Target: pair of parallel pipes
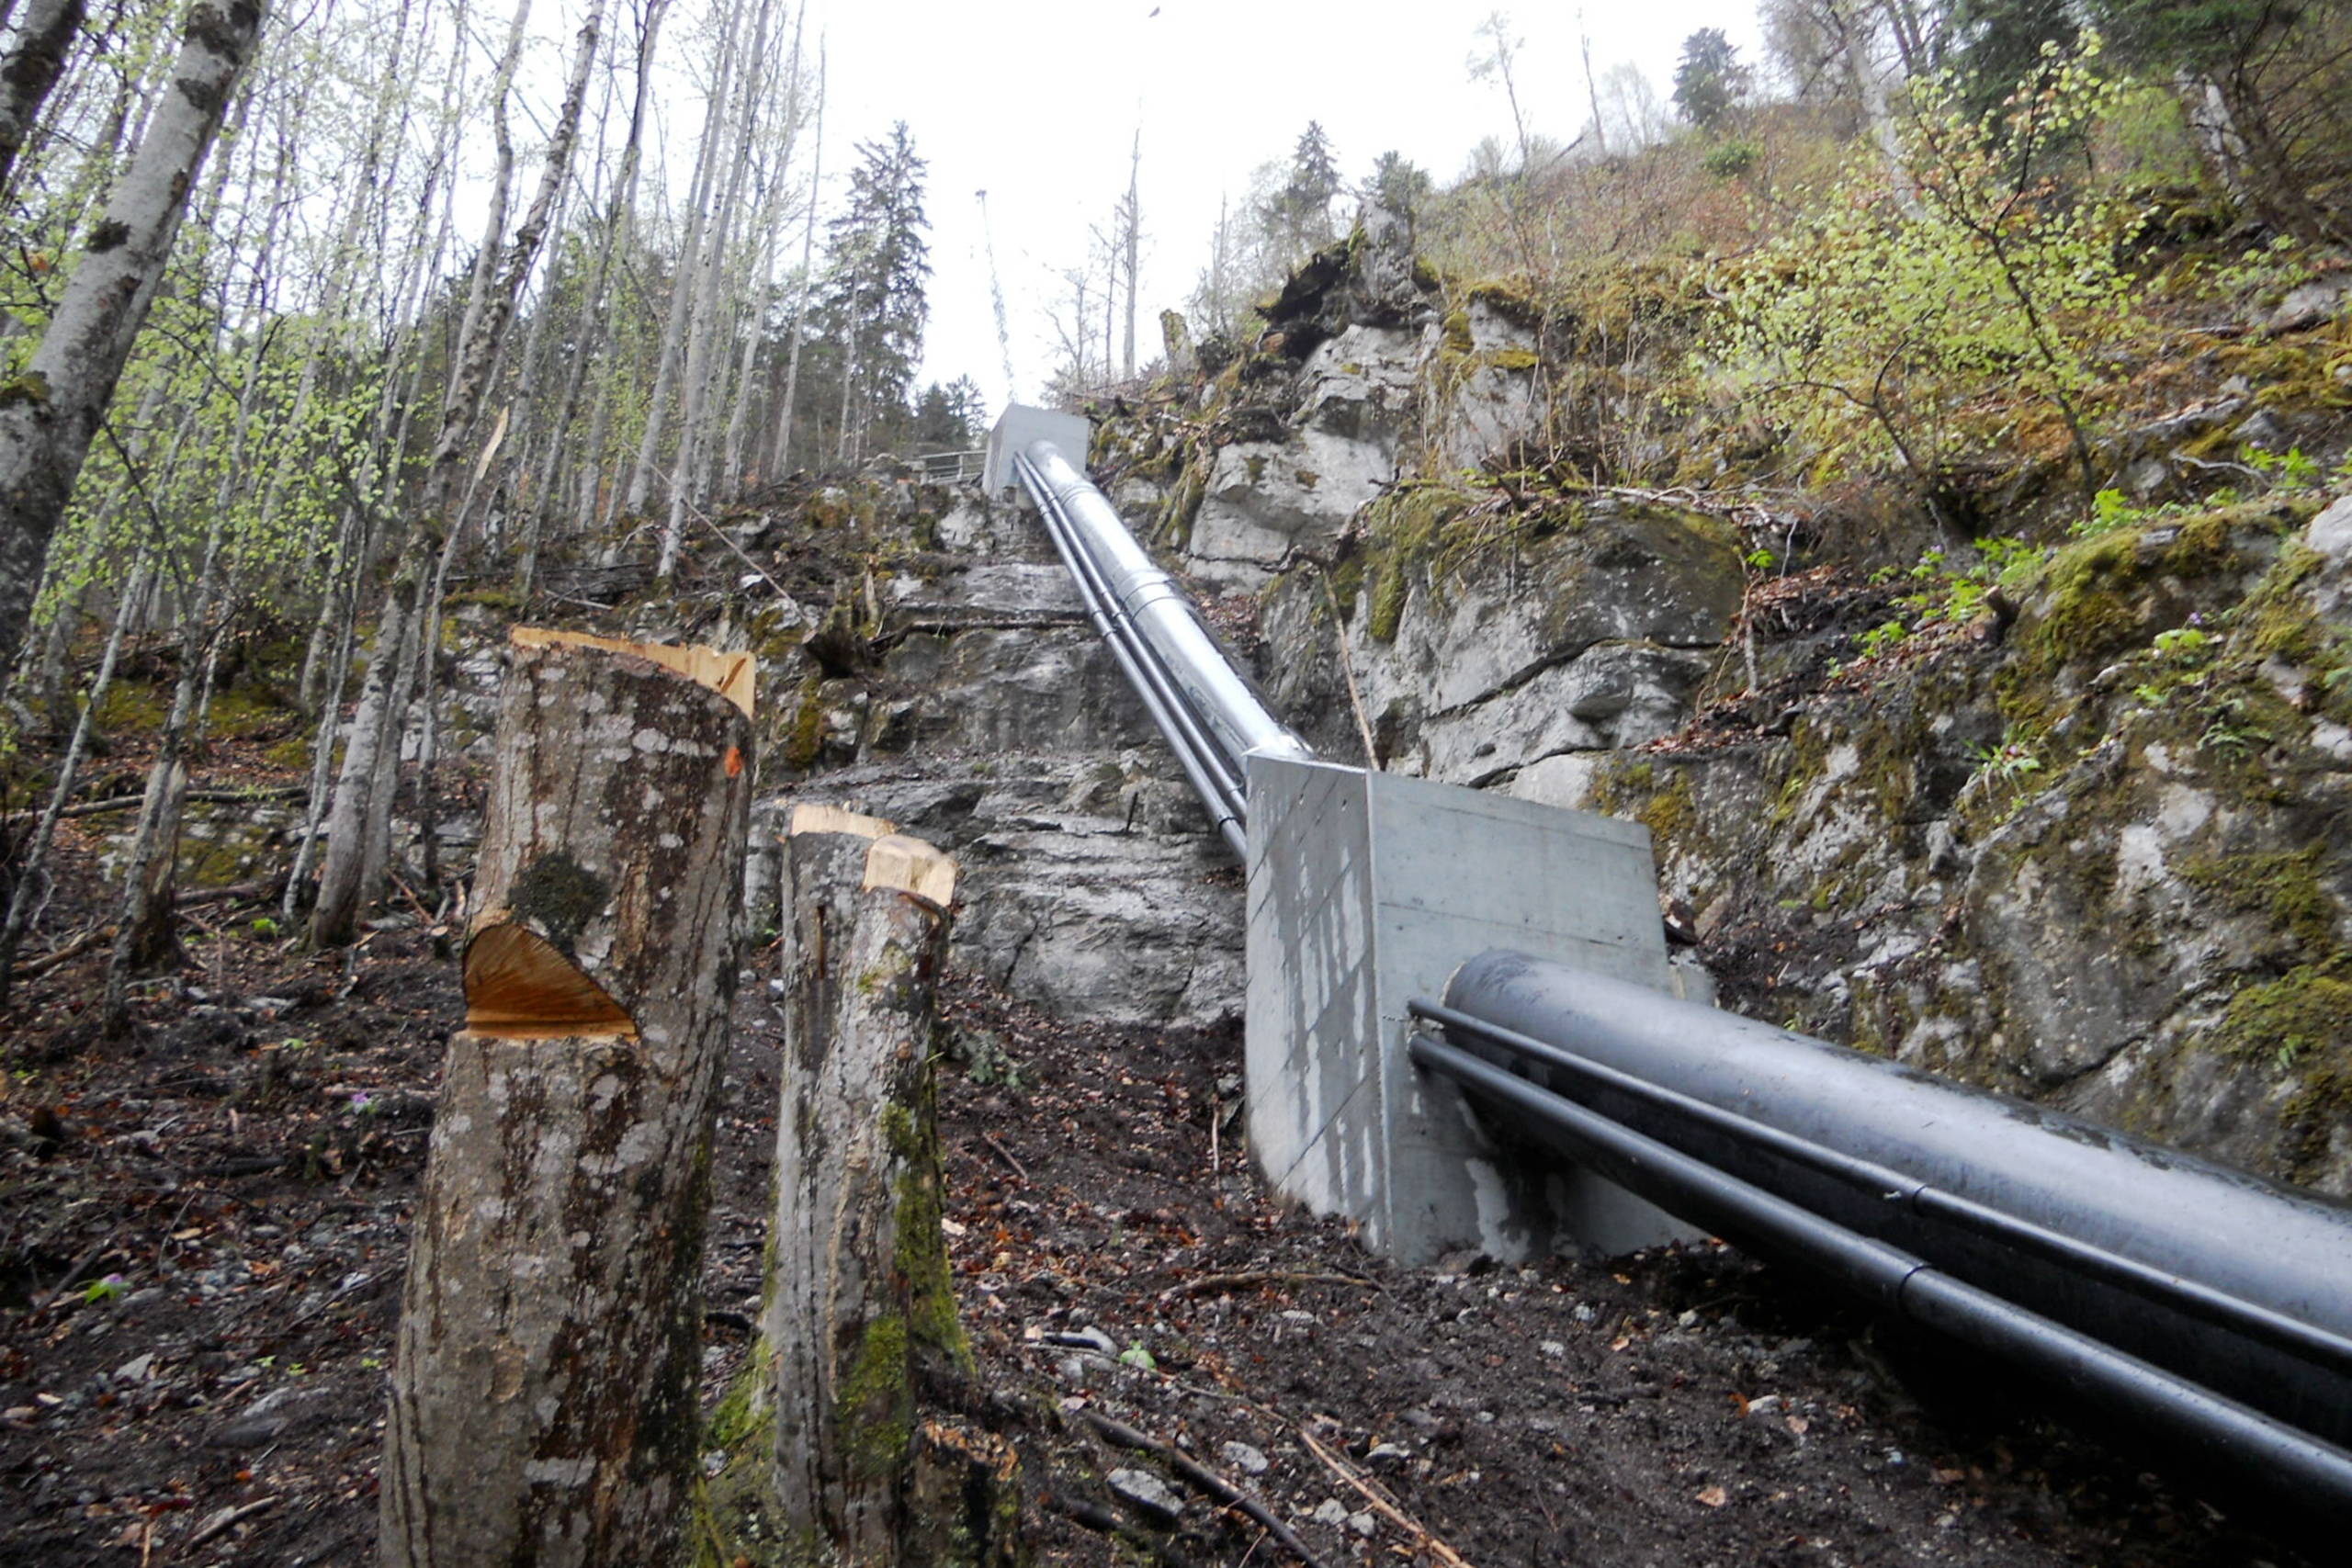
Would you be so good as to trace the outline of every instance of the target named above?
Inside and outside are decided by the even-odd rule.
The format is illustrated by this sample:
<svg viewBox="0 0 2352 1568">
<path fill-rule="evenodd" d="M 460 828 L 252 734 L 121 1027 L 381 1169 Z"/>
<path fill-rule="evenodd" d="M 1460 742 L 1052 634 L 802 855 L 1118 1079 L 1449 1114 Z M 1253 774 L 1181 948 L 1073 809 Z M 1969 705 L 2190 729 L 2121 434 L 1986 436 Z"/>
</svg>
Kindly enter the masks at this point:
<svg viewBox="0 0 2352 1568">
<path fill-rule="evenodd" d="M 2305 1514 L 2352 1524 L 2352 1208 L 2060 1114 L 1567 966 L 1495 950 L 1464 964 L 1440 1002 L 1412 1004 L 1425 1024 L 1408 1045 L 1416 1064 L 1457 1084 L 1500 1125 L 1754 1251 L 1815 1269 L 1867 1301 L 1992 1353 L 2224 1464 Z M 1013 459 L 1096 625 L 1227 841 L 1246 861 L 1246 757 L 1313 758 L 1226 661 L 1183 592 L 1135 542 L 1108 502 L 1050 441 L 1035 441 Z"/>
<path fill-rule="evenodd" d="M 2301 1511 L 2352 1523 L 2352 1209 L 2148 1142 L 1749 1020 L 1519 953 L 1493 951 L 1470 960 L 1451 979 L 1443 1004 L 1416 1000 L 1412 1012 L 1429 1025 L 1409 1045 L 1416 1064 L 1452 1080 L 1501 1123 L 1749 1250 L 1816 1269 L 1870 1303 L 2022 1366 L 2058 1389 L 2223 1464 Z"/>
<path fill-rule="evenodd" d="M 1233 670 L 1197 615 L 1188 595 L 1137 545 L 1106 498 L 1049 441 L 1038 440 L 1014 457 L 1013 468 L 1031 495 L 1098 631 L 1171 749 L 1218 831 L 1238 858 L 1246 859 L 1246 758 L 1254 752 L 1299 761 L 1312 760 L 1312 750 L 1269 715 L 1247 682 Z"/>
</svg>

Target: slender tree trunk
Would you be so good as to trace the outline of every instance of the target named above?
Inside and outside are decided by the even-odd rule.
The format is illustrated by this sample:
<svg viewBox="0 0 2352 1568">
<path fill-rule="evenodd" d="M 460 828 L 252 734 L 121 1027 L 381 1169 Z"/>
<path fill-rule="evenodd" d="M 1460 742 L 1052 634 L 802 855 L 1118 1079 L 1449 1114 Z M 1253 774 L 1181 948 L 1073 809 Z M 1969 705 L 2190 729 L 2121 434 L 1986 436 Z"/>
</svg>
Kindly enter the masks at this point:
<svg viewBox="0 0 2352 1568">
<path fill-rule="evenodd" d="M 643 512 L 650 499 L 668 411 L 683 365 L 696 277 L 705 242 L 707 209 L 718 175 L 736 61 L 736 24 L 731 11 L 720 38 L 717 84 L 710 99 L 689 194 L 685 226 L 659 353 L 656 377 L 626 495 L 625 508 L 633 514 Z"/>
<path fill-rule="evenodd" d="M 738 107 L 721 124 L 727 175 L 710 233 L 697 260 L 699 269 L 688 320 L 678 450 L 672 475 L 669 513 L 662 532 L 657 578 L 666 580 L 673 571 L 683 536 L 685 510 L 703 500 L 694 480 L 707 441 L 715 353 L 719 324 L 724 318 L 719 297 L 729 247 L 733 238 L 750 161 L 760 96 L 764 84 L 764 56 L 775 0 L 761 0 L 753 19 L 750 49 L 738 76 Z"/>
<path fill-rule="evenodd" d="M 281 920 L 290 929 L 304 910 L 302 895 L 312 871 L 334 773 L 333 739 L 335 733 L 337 715 L 331 709 L 314 733 L 309 790 L 306 796 L 303 826 L 280 903 Z M 357 640 L 354 617 L 345 615 L 341 622 L 328 676 L 328 689 L 340 694 L 346 681 Z"/>
<path fill-rule="evenodd" d="M 179 671 L 173 700 L 148 776 L 132 844 L 123 869 L 125 893 L 106 979 L 102 1027 L 110 1038 L 129 1032 L 129 983 L 135 971 L 172 963 L 180 952 L 174 923 L 176 849 L 188 780 L 183 755 L 191 726 L 198 682 L 207 649 L 220 629 L 212 625 L 222 587 L 226 507 L 215 507 L 208 530 L 197 588 L 183 618 Z"/>
<path fill-rule="evenodd" d="M 1131 155 L 1131 179 L 1124 210 L 1123 265 L 1126 299 L 1125 303 L 1123 366 L 1123 377 L 1131 381 L 1136 374 L 1136 329 L 1138 297 L 1140 229 L 1139 183 L 1140 164 L 1140 132 L 1137 129 Z"/>
<path fill-rule="evenodd" d="M 343 193 L 346 202 L 333 246 L 322 269 L 316 324 L 308 333 L 302 367 L 284 425 L 295 439 L 283 445 L 274 462 L 257 516 L 265 520 L 276 514 L 330 350 L 352 353 L 357 348 L 345 304 L 358 278 L 363 259 L 360 242 L 371 206 L 382 184 L 381 174 L 390 143 L 395 109 L 403 96 L 412 6 L 402 0 L 383 63 L 383 84 L 372 105 L 361 158 Z"/>
<path fill-rule="evenodd" d="M 436 217 L 435 190 L 454 182 L 457 118 L 447 117 L 417 203 L 413 235 L 392 303 L 393 333 L 363 461 L 352 471 L 330 581 L 339 586 L 323 597 L 306 655 L 300 700 L 304 710 L 321 716 L 315 752 L 328 754 L 340 722 L 339 706 L 357 616 L 379 531 L 362 496 L 368 481 L 379 474 L 398 474 L 406 452 L 422 367 L 418 301 L 451 237 L 446 204 Z M 308 894 L 307 870 L 328 792 L 317 787 L 284 899 L 289 921 Z M 342 650 L 323 696 L 313 682 L 321 649 L 331 644 Z M 453 22 L 462 36 L 468 9 L 464 0 L 457 0 Z M 453 72 L 462 91 L 462 67 Z"/>
<path fill-rule="evenodd" d="M 22 853 L 4 926 L 0 926 L 0 1006 L 5 1006 L 10 989 L 16 955 L 39 902 L 36 890 L 41 883 L 56 825 L 74 790 L 94 727 L 96 712 L 108 692 L 127 630 L 134 619 L 149 577 L 146 554 L 142 549 L 134 558 L 129 581 L 119 602 L 112 628 L 58 769 L 51 797 Z"/>
<path fill-rule="evenodd" d="M 21 641 L 49 546 L 127 358 L 163 276 L 198 172 L 215 137 L 235 82 L 255 50 L 265 17 L 261 0 L 216 0 L 191 11 L 173 79 L 112 197 L 25 373 L 0 390 L 0 668 L 12 662 Z"/>
<path fill-rule="evenodd" d="M 761 258 L 752 273 L 753 301 L 738 317 L 749 317 L 738 324 L 743 340 L 734 375 L 734 384 L 720 468 L 729 499 L 741 498 L 748 479 L 745 449 L 755 388 L 758 384 L 757 364 L 765 304 L 773 290 L 776 230 L 782 216 L 782 202 L 775 197 L 784 185 L 781 170 L 763 210 Z"/>
<path fill-rule="evenodd" d="M 614 258 L 621 233 L 633 215 L 658 39 L 670 0 L 648 0 L 638 39 L 635 89 L 626 141 L 582 307 L 581 336 L 553 423 L 553 432 L 533 502 L 517 582 L 518 596 L 526 604 L 535 589 L 545 521 L 554 513 L 558 496 L 557 478 L 562 435 L 576 412 L 590 364 L 602 351 L 606 337 L 605 307 Z M 594 472 L 601 461 L 605 423 L 609 404 L 600 396 L 588 444 L 582 459 L 587 495 L 594 494 Z M 579 526 L 585 529 L 585 510 Z"/>
<path fill-rule="evenodd" d="M 813 247 L 818 223 L 828 64 L 824 39 L 820 34 L 819 80 L 808 209 L 804 231 L 804 248 L 789 334 L 786 375 L 778 418 L 772 467 L 779 475 L 790 470 L 792 429 L 796 413 L 799 373 L 808 301 L 812 286 Z"/>
<path fill-rule="evenodd" d="M 418 590 L 418 601 L 403 620 L 403 633 L 392 675 L 391 694 L 379 709 L 378 739 L 362 820 L 358 879 L 358 904 L 364 908 L 383 896 L 391 859 L 391 826 L 419 659 L 425 652 L 434 629 L 429 621 L 429 582 Z"/>
<path fill-rule="evenodd" d="M 777 143 L 772 170 L 767 174 L 759 225 L 760 253 L 745 294 L 750 298 L 739 316 L 747 318 L 730 414 L 727 425 L 724 468 L 729 496 L 741 497 L 748 479 L 746 446 L 757 378 L 755 371 L 766 313 L 775 285 L 775 270 L 791 183 L 791 162 L 796 147 L 804 91 L 803 46 L 808 6 L 804 2 L 795 17 L 792 41 L 786 68 L 786 90 L 779 99 Z"/>
<path fill-rule="evenodd" d="M 500 766 L 489 806 L 466 962 L 467 1029 L 451 1040 L 403 1300 L 382 1483 L 382 1561 L 390 1568 L 464 1568 L 500 1563 L 636 1565 L 672 1562 L 679 1512 L 695 1472 L 702 1225 L 729 1000 L 750 792 L 748 712 L 713 688 L 643 654 L 720 657 L 701 649 L 639 650 L 517 635 L 499 723 Z"/>
<path fill-rule="evenodd" d="M 86 0 L 30 0 L 13 45 L 0 66 L 0 187 L 5 186 L 45 101 L 61 74 L 86 13 Z"/>
<path fill-rule="evenodd" d="M 492 141 L 495 151 L 495 169 L 483 242 L 476 253 L 469 278 L 466 306 L 459 321 L 456 341 L 459 345 L 473 342 L 494 280 L 501 245 L 504 236 L 516 157 L 512 136 L 509 103 L 533 0 L 517 0 L 504 50 L 496 68 L 491 93 Z M 447 398 L 454 402 L 463 369 L 458 354 L 451 354 Z"/>
<path fill-rule="evenodd" d="M 126 892 L 107 975 L 103 1021 L 107 1033 L 117 1037 L 129 1030 L 129 985 L 134 972 L 175 961 L 180 951 L 175 923 L 175 860 L 188 775 L 183 758 L 191 738 L 198 729 L 219 643 L 231 521 L 244 476 L 248 448 L 261 403 L 269 337 L 256 333 L 251 339 L 225 461 L 210 503 L 197 585 L 183 616 L 177 680 L 148 779 L 131 846 L 121 870 Z M 250 254 L 253 283 L 244 307 L 252 318 L 265 321 L 270 313 L 268 288 L 278 223 L 288 205 L 286 195 L 293 162 L 290 145 L 281 137 L 272 186 L 264 204 L 263 233 L 248 247 L 242 220 L 226 243 L 232 254 Z M 242 94 L 236 121 L 242 127 L 251 100 Z M 220 186 L 207 206 L 217 213 Z"/>
<path fill-rule="evenodd" d="M 1844 52 L 1850 85 L 1862 106 L 1869 131 L 1901 210 L 1907 217 L 1916 219 L 1924 215 L 1913 174 L 1905 159 L 1884 77 L 1871 55 L 1872 33 L 1857 23 L 1848 28 Z"/>
<path fill-rule="evenodd" d="M 339 945 L 352 939 L 364 900 L 369 817 L 389 717 L 398 710 L 411 619 L 418 605 L 424 567 L 412 557 L 403 562 L 379 615 L 375 643 L 355 711 L 347 728 L 342 766 L 323 824 L 328 848 L 322 865 L 311 923 L 311 941 L 322 945 Z"/>
<path fill-rule="evenodd" d="M 842 333 L 842 393 L 840 401 L 838 436 L 838 456 L 845 462 L 855 462 L 859 455 L 859 433 L 853 422 L 854 396 L 859 366 L 857 333 L 853 313 L 846 312 Z"/>
<path fill-rule="evenodd" d="M 1600 101 L 1598 95 L 1597 80 L 1592 67 L 1590 36 L 1584 25 L 1582 12 L 1580 7 L 1577 17 L 1579 52 L 1588 91 L 1588 97 L 1597 153 L 1604 160 L 1609 157 L 1609 148 Z"/>
</svg>

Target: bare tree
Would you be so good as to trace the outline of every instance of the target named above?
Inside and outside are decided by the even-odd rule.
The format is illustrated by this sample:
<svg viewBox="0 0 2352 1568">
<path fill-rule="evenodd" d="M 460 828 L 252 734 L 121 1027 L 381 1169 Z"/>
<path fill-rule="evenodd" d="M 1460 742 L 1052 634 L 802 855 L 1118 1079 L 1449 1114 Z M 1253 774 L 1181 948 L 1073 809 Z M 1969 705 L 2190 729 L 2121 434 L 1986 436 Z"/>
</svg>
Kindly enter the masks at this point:
<svg viewBox="0 0 2352 1568">
<path fill-rule="evenodd" d="M 1586 81 L 1596 149 L 1600 157 L 1607 158 L 1609 152 L 1598 86 L 1592 64 L 1590 34 L 1584 25 L 1582 12 L 1578 11 L 1578 39 L 1580 58 Z"/>
<path fill-rule="evenodd" d="M 707 211 L 719 175 L 738 54 L 738 33 L 731 10 L 719 37 L 716 84 L 709 99 L 687 200 L 684 231 L 674 272 L 653 388 L 623 505 L 631 513 L 642 512 L 650 501 L 669 411 L 684 365 L 700 260 L 706 242 Z"/>
<path fill-rule="evenodd" d="M 1475 35 L 1488 41 L 1484 51 L 1472 57 L 1469 65 L 1473 80 L 1498 79 L 1504 87 L 1513 120 L 1520 157 L 1519 175 L 1523 179 L 1532 175 L 1532 143 L 1516 89 L 1515 62 L 1525 41 L 1514 32 L 1510 17 L 1502 11 L 1494 11 L 1475 30 Z"/>
<path fill-rule="evenodd" d="M 1136 328 L 1140 235 L 1139 176 L 1140 164 L 1140 131 L 1138 128 L 1131 152 L 1131 182 L 1118 213 L 1121 262 L 1125 296 L 1123 377 L 1132 381 L 1136 372 Z"/>
<path fill-rule="evenodd" d="M 266 11 L 259 0 L 207 0 L 190 8 L 169 92 L 162 95 L 134 152 L 26 371 L 0 389 L 0 668 L 13 661 L 25 631 L 50 545 L 132 346 L 160 285 L 196 179 L 217 134 L 235 82 L 255 52 Z"/>
<path fill-rule="evenodd" d="M 673 570 L 683 536 L 686 511 L 705 499 L 702 474 L 707 464 L 714 378 L 720 373 L 718 342 L 723 314 L 720 293 L 728 250 L 740 219 L 756 138 L 755 131 L 767 83 L 766 54 L 775 0 L 761 0 L 752 14 L 751 34 L 738 76 L 735 106 L 720 125 L 726 179 L 717 204 L 712 229 L 702 253 L 687 326 L 678 447 L 669 489 L 670 509 L 662 532 L 657 575 L 666 580 Z"/>
<path fill-rule="evenodd" d="M 559 497 L 556 472 L 564 434 L 578 408 L 589 367 L 603 350 L 607 333 L 605 307 L 620 235 L 633 217 L 660 32 L 672 0 L 647 0 L 638 28 L 634 95 L 626 139 L 580 311 L 581 339 L 574 351 L 560 403 L 550 423 L 550 434 L 517 574 L 518 592 L 526 601 L 534 589 L 543 530 Z M 592 419 L 584 466 L 592 469 L 601 456 L 610 401 L 601 395 Z M 593 505 L 594 481 L 593 471 L 582 479 L 588 504 Z"/>
<path fill-rule="evenodd" d="M 815 130 L 802 255 L 788 336 L 787 366 L 773 448 L 772 465 L 780 472 L 790 463 L 791 441 L 808 310 L 813 284 L 813 259 L 822 166 L 823 125 L 828 70 L 825 39 L 820 34 Z"/>
<path fill-rule="evenodd" d="M 422 495 L 411 516 L 411 532 L 424 547 L 399 550 L 400 570 L 385 598 L 374 659 L 352 723 L 327 828 L 328 843 L 311 931 L 313 942 L 335 945 L 351 940 L 361 905 L 384 861 L 389 836 L 391 768 L 397 760 L 397 732 L 414 651 L 430 646 L 417 627 L 429 567 L 444 536 L 449 507 L 490 379 L 525 284 L 536 265 L 558 194 L 567 178 L 600 39 L 605 0 L 594 0 L 577 39 L 571 73 L 532 205 L 500 254 L 494 281 L 464 332 Z M 523 0 L 515 24 L 518 31 L 529 0 Z"/>
</svg>

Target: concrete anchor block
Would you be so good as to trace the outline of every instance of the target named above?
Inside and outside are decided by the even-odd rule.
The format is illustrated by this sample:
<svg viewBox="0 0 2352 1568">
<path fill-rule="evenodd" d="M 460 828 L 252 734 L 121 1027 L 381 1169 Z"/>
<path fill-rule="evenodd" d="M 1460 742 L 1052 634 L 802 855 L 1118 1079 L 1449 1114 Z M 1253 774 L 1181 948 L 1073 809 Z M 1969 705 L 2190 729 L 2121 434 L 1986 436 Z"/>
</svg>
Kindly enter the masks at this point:
<svg viewBox="0 0 2352 1568">
<path fill-rule="evenodd" d="M 1662 990 L 1675 989 L 1658 912 L 1648 831 L 1638 824 L 1399 775 L 1254 755 L 1248 760 L 1249 807 L 1246 1046 L 1250 1149 L 1272 1188 L 1316 1213 L 1355 1219 L 1374 1250 L 1410 1265 L 1470 1247 L 1511 1263 L 1561 1249 L 1611 1254 L 1694 1234 L 1659 1210 L 1583 1171 L 1540 1167 L 1498 1147 L 1453 1086 L 1421 1075 L 1408 1060 L 1411 998 L 1440 997 L 1454 968 L 1486 949 L 1507 946 Z"/>
</svg>

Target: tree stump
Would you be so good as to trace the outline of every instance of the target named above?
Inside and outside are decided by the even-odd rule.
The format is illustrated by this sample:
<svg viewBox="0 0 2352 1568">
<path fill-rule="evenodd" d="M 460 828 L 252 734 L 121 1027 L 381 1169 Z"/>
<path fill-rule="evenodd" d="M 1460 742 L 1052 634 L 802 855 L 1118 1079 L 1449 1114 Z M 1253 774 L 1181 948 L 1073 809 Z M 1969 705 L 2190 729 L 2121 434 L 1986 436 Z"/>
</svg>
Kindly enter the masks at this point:
<svg viewBox="0 0 2352 1568">
<path fill-rule="evenodd" d="M 716 1100 L 731 990 L 750 789 L 748 659 L 520 630 L 514 635 L 465 961 L 468 1027 L 451 1041 L 413 1235 L 382 1477 L 382 1561 L 401 1568 L 476 1568 L 494 1564 L 650 1564 L 669 1561 L 694 1471 L 700 1345 L 699 1267 Z"/>
<path fill-rule="evenodd" d="M 936 974 L 944 962 L 956 867 L 941 853 L 872 819 L 807 806 L 797 811 L 784 862 L 787 915 L 783 947 L 788 994 L 769 1299 L 762 1327 L 769 1349 L 775 1438 L 775 1487 L 789 1542 L 807 1557 L 852 1564 L 992 1562 L 1011 1551 L 1012 1451 L 998 1438 L 965 1428 L 933 1396 L 970 1375 L 971 1356 L 957 1318 L 943 1232 L 933 1075 Z"/>
</svg>

